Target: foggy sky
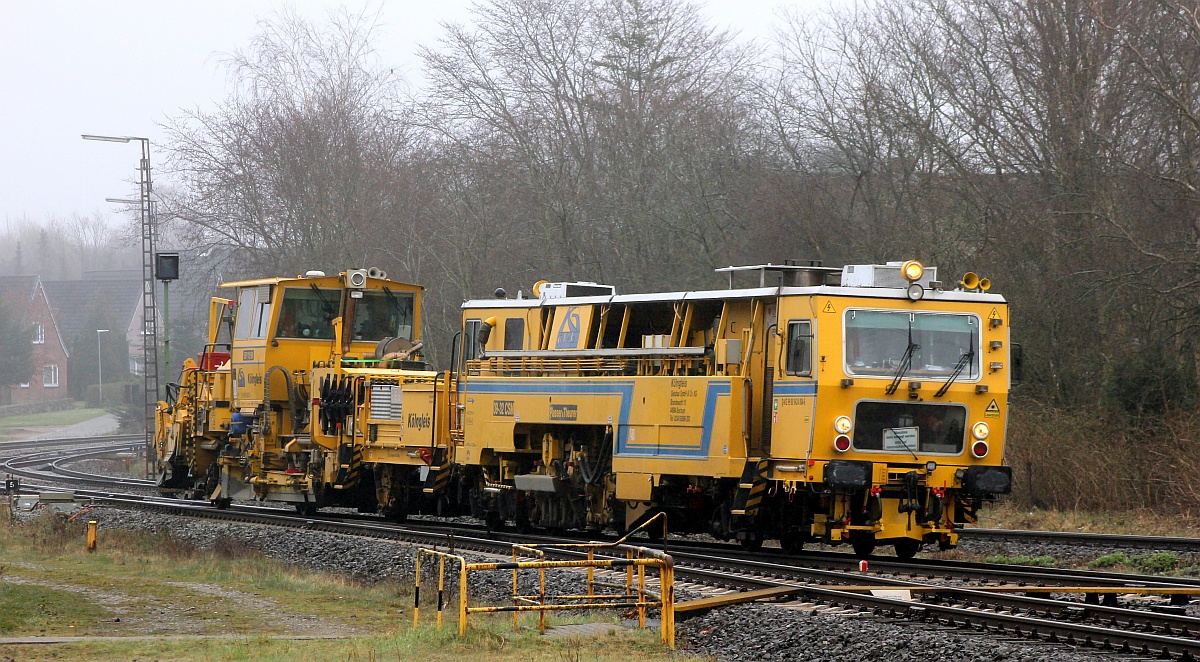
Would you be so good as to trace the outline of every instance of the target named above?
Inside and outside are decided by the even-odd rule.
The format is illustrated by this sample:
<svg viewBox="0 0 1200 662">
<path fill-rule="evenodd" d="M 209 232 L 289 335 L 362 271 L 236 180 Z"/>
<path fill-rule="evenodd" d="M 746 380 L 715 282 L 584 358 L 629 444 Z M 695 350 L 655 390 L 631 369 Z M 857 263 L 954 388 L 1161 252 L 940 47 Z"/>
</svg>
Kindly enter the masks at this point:
<svg viewBox="0 0 1200 662">
<path fill-rule="evenodd" d="M 153 170 L 162 167 L 159 124 L 183 108 L 208 108 L 226 95 L 225 78 L 218 56 L 247 46 L 259 22 L 288 5 L 310 20 L 322 21 L 342 3 L 325 0 L 274 1 L 262 0 L 122 0 L 118 2 L 66 1 L 0 3 L 0 174 L 0 222 L 99 213 L 110 217 L 120 210 L 103 199 L 135 197 L 139 145 L 82 141 L 80 133 L 150 137 Z M 395 68 L 411 86 L 420 83 L 420 65 L 415 55 L 418 45 L 434 45 L 444 22 L 468 22 L 470 0 L 392 0 L 364 6 L 381 15 L 381 37 L 376 43 L 382 63 Z M 733 29 L 744 39 L 768 39 L 780 6 L 799 6 L 807 10 L 827 6 L 821 0 L 711 0 L 703 6 L 713 25 Z M 355 12 L 365 5 L 346 4 Z"/>
</svg>

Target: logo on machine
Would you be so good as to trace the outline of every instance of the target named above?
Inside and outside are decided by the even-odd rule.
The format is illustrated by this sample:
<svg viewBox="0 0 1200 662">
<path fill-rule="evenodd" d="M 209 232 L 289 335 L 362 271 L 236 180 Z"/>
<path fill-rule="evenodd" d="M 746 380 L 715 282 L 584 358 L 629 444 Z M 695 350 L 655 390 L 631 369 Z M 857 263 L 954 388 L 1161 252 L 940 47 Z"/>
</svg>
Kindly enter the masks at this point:
<svg viewBox="0 0 1200 662">
<path fill-rule="evenodd" d="M 574 421 L 578 419 L 578 409 L 577 405 L 560 405 L 550 404 L 549 417 L 551 421 Z"/>
<path fill-rule="evenodd" d="M 254 350 L 244 350 L 243 353 L 243 358 L 242 356 L 243 361 L 254 361 Z"/>
<path fill-rule="evenodd" d="M 564 315 L 564 320 L 558 331 L 556 346 L 561 349 L 577 348 L 579 342 L 580 330 L 580 316 L 575 307 L 569 307 Z"/>
<path fill-rule="evenodd" d="M 493 403 L 493 416 L 502 417 L 510 417 L 514 416 L 514 401 L 502 400 L 495 400 Z"/>
<path fill-rule="evenodd" d="M 420 430 L 431 428 L 431 417 L 427 415 L 409 414 L 407 421 L 407 427 L 411 429 Z"/>
</svg>

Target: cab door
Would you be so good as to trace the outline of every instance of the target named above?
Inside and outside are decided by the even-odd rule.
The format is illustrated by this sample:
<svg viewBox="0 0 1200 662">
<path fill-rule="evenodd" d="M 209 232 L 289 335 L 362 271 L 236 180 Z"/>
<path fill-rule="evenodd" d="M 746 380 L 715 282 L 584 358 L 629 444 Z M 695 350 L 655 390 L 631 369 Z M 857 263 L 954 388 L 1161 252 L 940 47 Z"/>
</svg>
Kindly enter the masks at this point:
<svg viewBox="0 0 1200 662">
<path fill-rule="evenodd" d="M 786 318 L 782 314 L 778 323 L 780 332 L 776 337 L 779 346 L 773 371 L 774 380 L 770 403 L 772 457 L 783 459 L 803 459 L 807 457 L 811 443 L 816 394 L 816 383 L 814 375 L 815 320 L 807 316 Z"/>
</svg>

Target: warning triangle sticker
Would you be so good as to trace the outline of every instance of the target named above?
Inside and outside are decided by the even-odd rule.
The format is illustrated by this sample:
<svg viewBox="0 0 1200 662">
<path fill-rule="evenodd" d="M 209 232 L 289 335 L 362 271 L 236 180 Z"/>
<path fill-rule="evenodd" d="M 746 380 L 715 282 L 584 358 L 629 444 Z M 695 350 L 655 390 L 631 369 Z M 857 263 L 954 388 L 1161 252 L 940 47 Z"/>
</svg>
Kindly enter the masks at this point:
<svg viewBox="0 0 1200 662">
<path fill-rule="evenodd" d="M 990 413 L 999 413 L 999 408 L 996 399 L 992 399 L 989 405 L 986 407 L 985 412 Z"/>
<path fill-rule="evenodd" d="M 835 313 L 836 311 L 831 301 L 828 301 L 822 310 L 823 313 Z"/>
<path fill-rule="evenodd" d="M 998 312 L 998 308 L 994 307 L 991 311 L 989 315 L 989 319 L 1000 319 L 1000 316 Z"/>
</svg>

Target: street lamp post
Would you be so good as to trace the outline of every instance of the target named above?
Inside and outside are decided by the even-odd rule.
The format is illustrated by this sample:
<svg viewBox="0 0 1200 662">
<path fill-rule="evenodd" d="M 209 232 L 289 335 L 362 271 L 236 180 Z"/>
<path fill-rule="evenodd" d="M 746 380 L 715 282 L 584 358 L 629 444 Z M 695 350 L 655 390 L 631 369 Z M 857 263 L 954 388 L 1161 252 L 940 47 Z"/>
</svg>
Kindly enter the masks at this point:
<svg viewBox="0 0 1200 662">
<path fill-rule="evenodd" d="M 152 187 L 150 160 L 150 139 L 141 137 L 129 136 L 109 136 L 85 134 L 81 137 L 86 140 L 121 143 L 139 142 L 141 146 L 141 159 L 139 163 L 139 198 L 137 202 L 141 212 L 143 291 L 142 295 L 143 331 L 145 456 L 146 476 L 153 474 L 153 439 L 158 398 L 158 385 L 157 309 L 155 304 L 154 261 L 157 225 L 154 206 L 151 199 Z"/>
<path fill-rule="evenodd" d="M 97 339 L 97 349 L 98 353 L 97 357 L 98 369 L 98 379 L 99 401 L 100 407 L 103 408 L 103 389 L 102 366 L 102 360 L 100 334 L 109 332 L 109 329 L 96 329 Z"/>
</svg>

